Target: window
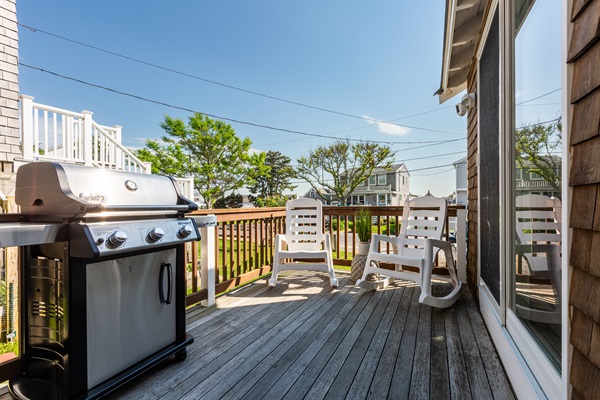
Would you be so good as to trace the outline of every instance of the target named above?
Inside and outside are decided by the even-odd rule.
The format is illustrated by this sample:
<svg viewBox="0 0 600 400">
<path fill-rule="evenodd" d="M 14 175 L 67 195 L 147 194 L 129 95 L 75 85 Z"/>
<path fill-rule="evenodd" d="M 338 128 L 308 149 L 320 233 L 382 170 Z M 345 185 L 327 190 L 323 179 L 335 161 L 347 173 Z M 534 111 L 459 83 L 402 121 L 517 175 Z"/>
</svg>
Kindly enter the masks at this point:
<svg viewBox="0 0 600 400">
<path fill-rule="evenodd" d="M 515 172 L 515 179 L 518 180 L 522 180 L 523 178 L 522 179 L 522 174 L 523 170 L 521 168 L 517 168 Z"/>
<path fill-rule="evenodd" d="M 357 186 L 361 187 L 359 186 L 365 186 L 366 180 L 364 180 L 360 182 Z"/>
<path fill-rule="evenodd" d="M 387 205 L 387 195 L 383 194 L 379 194 L 377 200 L 378 206 L 383 206 Z"/>
<path fill-rule="evenodd" d="M 368 180 L 370 186 L 371 185 L 375 185 L 376 183 L 376 178 L 373 174 L 373 176 L 370 176 Z"/>
<path fill-rule="evenodd" d="M 384 174 L 378 174 L 377 177 L 377 185 L 386 185 L 386 175 Z"/>
<path fill-rule="evenodd" d="M 529 179 L 532 180 L 544 180 L 544 178 L 540 175 L 537 173 L 533 171 L 529 171 Z"/>
</svg>

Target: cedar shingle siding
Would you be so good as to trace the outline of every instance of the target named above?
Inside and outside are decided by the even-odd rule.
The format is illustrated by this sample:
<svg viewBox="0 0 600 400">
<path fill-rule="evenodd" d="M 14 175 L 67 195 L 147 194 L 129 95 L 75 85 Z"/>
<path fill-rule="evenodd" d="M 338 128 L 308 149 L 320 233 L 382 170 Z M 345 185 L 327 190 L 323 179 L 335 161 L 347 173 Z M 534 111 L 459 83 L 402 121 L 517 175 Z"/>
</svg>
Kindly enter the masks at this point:
<svg viewBox="0 0 600 400">
<path fill-rule="evenodd" d="M 478 152 L 477 107 L 475 106 L 468 114 L 468 159 L 467 163 L 468 189 L 468 256 L 467 271 L 468 283 L 472 292 L 477 293 L 478 270 L 477 269 L 478 262 L 477 257 L 478 249 L 477 245 L 478 229 L 478 176 L 477 153 Z M 468 79 L 468 93 L 476 92 L 477 78 L 476 68 L 472 68 L 471 73 Z"/>
<path fill-rule="evenodd" d="M 573 189 L 570 225 L 573 230 L 572 247 L 568 262 L 573 269 L 571 282 L 569 304 L 573 307 L 571 323 L 570 343 L 574 346 L 571 370 L 569 380 L 573 387 L 573 399 L 592 399 L 600 393 L 600 306 L 600 224 L 600 126 L 600 42 L 600 0 L 574 0 L 571 15 L 573 31 L 568 51 L 568 60 L 573 66 L 571 101 L 573 105 L 573 115 L 570 133 L 570 142 L 573 147 L 573 158 L 569 184 Z"/>
<path fill-rule="evenodd" d="M 13 172 L 13 159 L 17 156 L 21 155 L 18 107 L 19 92 L 18 81 L 18 33 L 16 13 L 16 0 L 3 0 L 0 4 L 0 47 L 3 51 L 0 55 L 0 172 Z"/>
</svg>

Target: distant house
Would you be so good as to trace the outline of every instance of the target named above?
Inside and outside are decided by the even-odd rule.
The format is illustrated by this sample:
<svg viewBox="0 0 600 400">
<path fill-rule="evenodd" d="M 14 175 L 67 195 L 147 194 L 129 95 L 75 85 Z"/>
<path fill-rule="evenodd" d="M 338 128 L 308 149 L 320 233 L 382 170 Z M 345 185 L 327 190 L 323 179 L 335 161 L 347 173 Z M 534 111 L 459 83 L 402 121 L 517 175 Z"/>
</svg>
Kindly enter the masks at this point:
<svg viewBox="0 0 600 400">
<path fill-rule="evenodd" d="M 359 185 L 349 196 L 347 200 L 348 205 L 352 205 L 397 206 L 402 205 L 410 193 L 410 174 L 404 163 L 400 163 L 393 165 L 391 170 L 380 168 L 374 169 L 370 177 Z"/>
<path fill-rule="evenodd" d="M 467 205 L 467 201 L 468 199 L 467 194 L 468 184 L 467 157 L 464 157 L 454 162 L 453 165 L 455 169 L 456 197 L 456 204 Z"/>
<path fill-rule="evenodd" d="M 515 189 L 518 195 L 527 194 L 538 194 L 550 197 L 561 197 L 561 191 L 555 188 L 534 170 L 533 165 L 530 163 L 523 168 L 516 168 L 515 175 L 515 182 L 516 186 Z M 561 162 L 560 157 L 555 157 L 554 164 L 558 167 L 557 173 L 560 177 L 561 169 Z"/>
<path fill-rule="evenodd" d="M 332 192 L 325 188 L 320 188 L 318 192 L 315 188 L 311 187 L 301 198 L 310 198 L 318 200 L 327 205 L 331 204 L 332 200 L 334 196 Z"/>
</svg>

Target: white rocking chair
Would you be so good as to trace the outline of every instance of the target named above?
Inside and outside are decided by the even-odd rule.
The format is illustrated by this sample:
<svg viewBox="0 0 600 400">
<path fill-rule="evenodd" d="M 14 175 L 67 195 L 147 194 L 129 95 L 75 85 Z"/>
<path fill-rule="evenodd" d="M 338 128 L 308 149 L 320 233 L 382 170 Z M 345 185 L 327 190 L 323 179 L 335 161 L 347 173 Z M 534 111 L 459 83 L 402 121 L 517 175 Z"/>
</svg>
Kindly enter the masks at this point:
<svg viewBox="0 0 600 400">
<path fill-rule="evenodd" d="M 561 229 L 560 222 L 561 204 L 560 199 L 534 194 L 516 196 L 516 226 L 517 240 L 516 251 L 518 266 L 517 271 L 521 270 L 522 260 L 526 262 L 530 275 L 535 278 L 550 279 L 556 300 L 554 310 L 540 310 L 527 307 L 516 304 L 517 313 L 524 318 L 532 321 L 548 323 L 561 323 L 560 305 L 561 291 Z"/>
<path fill-rule="evenodd" d="M 446 308 L 452 305 L 459 299 L 462 283 L 458 280 L 450 242 L 441 240 L 447 208 L 445 200 L 430 196 L 425 196 L 405 202 L 400 235 L 398 237 L 379 235 L 373 235 L 363 275 L 356 284 L 360 285 L 366 278 L 368 274 L 374 273 L 398 279 L 414 281 L 420 286 L 421 292 L 419 302 L 435 307 Z M 440 279 L 452 283 L 453 287 L 451 293 L 443 297 L 436 297 L 430 294 L 434 260 L 438 248 L 444 251 L 449 276 L 435 275 L 436 279 Z M 390 270 L 378 267 L 380 262 L 395 264 L 395 270 Z M 420 270 L 416 273 L 401 270 L 403 265 L 415 267 Z M 392 243 L 393 253 L 387 253 L 385 243 Z"/>
<path fill-rule="evenodd" d="M 334 273 L 330 234 L 323 232 L 323 224 L 322 203 L 316 200 L 307 198 L 302 198 L 286 202 L 286 233 L 276 235 L 272 276 L 268 285 L 275 287 L 279 272 L 286 270 L 310 270 L 328 272 L 331 286 L 338 287 L 338 281 Z M 296 261 L 301 259 L 312 261 L 300 263 Z M 316 259 L 324 260 L 320 263 L 311 262 Z M 288 246 L 284 250 L 284 244 Z"/>
</svg>

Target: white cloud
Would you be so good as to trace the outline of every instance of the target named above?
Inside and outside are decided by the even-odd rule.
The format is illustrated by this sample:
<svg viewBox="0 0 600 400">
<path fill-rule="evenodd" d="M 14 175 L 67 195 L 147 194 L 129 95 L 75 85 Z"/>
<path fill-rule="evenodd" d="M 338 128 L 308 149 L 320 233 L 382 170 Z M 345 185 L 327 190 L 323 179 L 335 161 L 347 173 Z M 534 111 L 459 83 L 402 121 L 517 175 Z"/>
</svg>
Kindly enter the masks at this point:
<svg viewBox="0 0 600 400">
<path fill-rule="evenodd" d="M 364 115 L 362 117 L 371 125 L 377 125 L 378 132 L 389 135 L 398 136 L 404 136 L 409 134 L 410 130 L 409 128 L 392 124 L 383 122 L 377 122 L 372 118 L 368 116 Z"/>
<path fill-rule="evenodd" d="M 265 152 L 265 151 L 253 148 L 250 148 L 249 150 L 249 154 L 259 154 Z"/>
</svg>

